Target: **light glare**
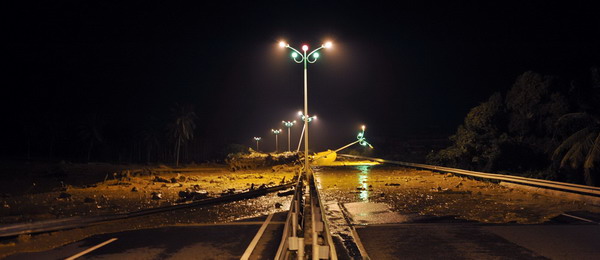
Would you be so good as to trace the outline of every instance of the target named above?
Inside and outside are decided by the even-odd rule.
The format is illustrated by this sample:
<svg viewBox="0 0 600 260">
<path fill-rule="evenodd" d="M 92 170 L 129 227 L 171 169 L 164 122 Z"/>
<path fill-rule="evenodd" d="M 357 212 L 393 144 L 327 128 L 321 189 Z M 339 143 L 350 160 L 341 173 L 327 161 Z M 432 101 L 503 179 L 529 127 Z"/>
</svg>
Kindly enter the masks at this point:
<svg viewBox="0 0 600 260">
<path fill-rule="evenodd" d="M 279 44 L 280 47 L 282 48 L 286 47 L 287 44 L 283 41 L 280 41 Z"/>
<path fill-rule="evenodd" d="M 325 48 L 331 48 L 332 46 L 332 42 L 329 41 L 327 42 L 322 46 Z"/>
</svg>

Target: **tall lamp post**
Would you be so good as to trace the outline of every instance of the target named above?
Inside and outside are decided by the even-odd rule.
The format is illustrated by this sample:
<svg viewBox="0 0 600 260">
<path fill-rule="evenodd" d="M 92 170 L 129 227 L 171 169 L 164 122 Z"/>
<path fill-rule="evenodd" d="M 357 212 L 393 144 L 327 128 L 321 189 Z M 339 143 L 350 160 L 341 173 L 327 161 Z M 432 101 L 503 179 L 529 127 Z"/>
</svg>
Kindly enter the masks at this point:
<svg viewBox="0 0 600 260">
<path fill-rule="evenodd" d="M 309 167 L 308 140 L 308 103 L 307 80 L 307 63 L 315 63 L 319 57 L 319 53 L 317 51 L 323 48 L 332 48 L 332 42 L 327 42 L 316 49 L 307 54 L 307 52 L 309 49 L 308 45 L 303 45 L 302 48 L 303 53 L 293 48 L 288 44 L 282 41 L 278 44 L 282 48 L 288 48 L 292 50 L 292 57 L 297 64 L 303 63 L 304 69 L 304 115 L 306 115 L 304 122 L 305 135 L 304 139 L 305 149 L 304 155 L 305 159 L 305 172 L 308 176 Z"/>
<path fill-rule="evenodd" d="M 273 129 L 271 130 L 274 135 L 275 135 L 276 143 L 276 147 L 275 151 L 277 154 L 278 150 L 278 136 L 281 132 L 283 130 L 279 129 Z"/>
<path fill-rule="evenodd" d="M 263 138 L 259 137 L 254 137 L 254 139 L 256 142 L 256 150 L 258 153 L 259 149 L 259 141 Z"/>
<path fill-rule="evenodd" d="M 283 125 L 288 128 L 288 152 L 292 151 L 291 150 L 290 146 L 290 137 L 291 127 L 296 123 L 295 119 L 294 121 L 282 121 Z"/>
</svg>

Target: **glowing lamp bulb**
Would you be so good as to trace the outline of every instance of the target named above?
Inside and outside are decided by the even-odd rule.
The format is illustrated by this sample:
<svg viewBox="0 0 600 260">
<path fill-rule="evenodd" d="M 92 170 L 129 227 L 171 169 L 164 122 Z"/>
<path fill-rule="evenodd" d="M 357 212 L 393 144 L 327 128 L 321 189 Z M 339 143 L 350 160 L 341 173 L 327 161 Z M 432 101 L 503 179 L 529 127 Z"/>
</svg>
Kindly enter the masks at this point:
<svg viewBox="0 0 600 260">
<path fill-rule="evenodd" d="M 293 58 L 295 58 L 299 55 L 298 54 L 294 52 L 291 54 Z"/>
<path fill-rule="evenodd" d="M 322 46 L 325 48 L 331 48 L 332 46 L 332 42 L 327 42 Z"/>
<path fill-rule="evenodd" d="M 302 48 L 303 51 L 306 51 L 310 48 L 306 45 L 303 45 Z"/>
<path fill-rule="evenodd" d="M 319 53 L 314 53 L 313 57 L 314 56 L 316 58 L 320 57 L 319 56 Z"/>
<path fill-rule="evenodd" d="M 298 111 L 298 115 L 302 115 L 302 111 Z"/>
<path fill-rule="evenodd" d="M 365 125 L 361 125 L 363 126 L 361 127 L 363 131 L 365 130 L 366 126 Z"/>
<path fill-rule="evenodd" d="M 283 41 L 280 41 L 279 44 L 279 46 L 283 48 L 284 46 L 285 48 L 287 44 Z"/>
</svg>

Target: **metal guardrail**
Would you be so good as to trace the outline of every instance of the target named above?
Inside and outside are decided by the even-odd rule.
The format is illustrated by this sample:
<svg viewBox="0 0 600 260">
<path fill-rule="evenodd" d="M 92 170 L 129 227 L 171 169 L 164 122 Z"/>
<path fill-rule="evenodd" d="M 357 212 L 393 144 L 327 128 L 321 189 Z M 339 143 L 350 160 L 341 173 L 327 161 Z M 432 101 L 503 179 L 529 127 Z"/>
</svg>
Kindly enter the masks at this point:
<svg viewBox="0 0 600 260">
<path fill-rule="evenodd" d="M 303 183 L 303 179 L 300 174 L 299 174 L 292 199 L 282 234 L 282 238 L 278 250 L 274 259 L 280 260 L 281 259 L 289 259 L 291 255 L 291 251 L 296 251 L 296 255 L 298 259 L 304 259 L 304 237 L 300 235 L 300 231 L 303 230 L 303 226 L 299 225 L 304 221 L 300 221 L 303 217 L 303 194 L 304 188 Z"/>
<path fill-rule="evenodd" d="M 288 259 L 294 257 L 297 259 L 305 259 L 305 237 L 309 237 L 312 241 L 310 250 L 312 251 L 311 259 L 330 259 L 337 260 L 337 255 L 329 229 L 324 214 L 325 210 L 311 171 L 307 181 L 308 185 L 304 186 L 305 177 L 300 177 L 293 197 L 285 224 L 280 245 L 276 254 L 275 259 Z M 304 208 L 310 212 L 310 219 L 305 218 Z M 305 203 L 305 196 L 307 199 Z"/>
<path fill-rule="evenodd" d="M 554 190 L 565 192 L 574 193 L 590 197 L 596 199 L 600 199 L 600 187 L 596 187 L 576 184 L 530 178 L 515 176 L 480 172 L 447 167 L 412 163 L 397 161 L 387 160 L 376 158 L 343 154 L 338 154 L 338 156 L 357 159 L 362 159 L 399 165 L 408 167 L 424 169 L 441 172 L 445 172 L 467 176 L 491 180 L 501 181 L 518 184 Z"/>
</svg>

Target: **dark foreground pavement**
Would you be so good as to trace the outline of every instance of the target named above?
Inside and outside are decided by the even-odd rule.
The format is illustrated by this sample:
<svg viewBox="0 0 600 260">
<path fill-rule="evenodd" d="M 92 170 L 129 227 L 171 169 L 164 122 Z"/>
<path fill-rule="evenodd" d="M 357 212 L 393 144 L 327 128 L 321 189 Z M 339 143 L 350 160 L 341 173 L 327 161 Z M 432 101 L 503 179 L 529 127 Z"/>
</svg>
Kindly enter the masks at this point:
<svg viewBox="0 0 600 260">
<path fill-rule="evenodd" d="M 372 259 L 547 259 L 600 259 L 600 225 L 595 224 L 545 225 L 487 225 L 463 223 L 427 223 L 425 224 L 393 224 L 371 225 L 365 227 L 357 228 L 357 232 L 367 252 Z"/>
<path fill-rule="evenodd" d="M 116 239 L 76 259 L 240 259 L 264 222 L 267 216 L 227 223 L 189 225 L 130 231 L 98 235 L 58 248 L 43 252 L 15 254 L 4 259 L 65 259 L 98 245 L 116 238 Z M 287 212 L 282 212 L 274 215 L 255 248 L 250 259 L 273 259 L 281 239 L 281 233 Z"/>
</svg>

